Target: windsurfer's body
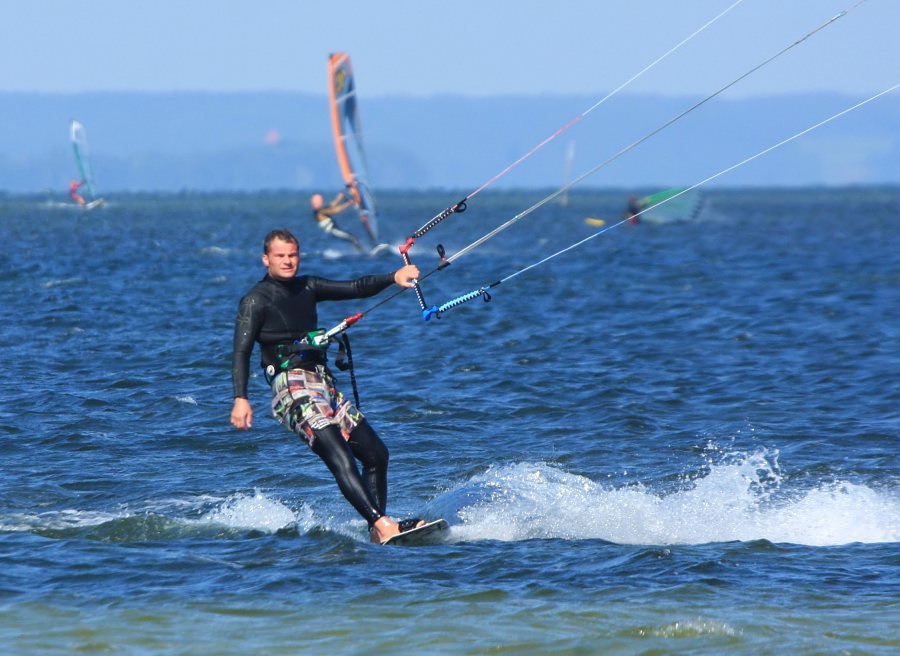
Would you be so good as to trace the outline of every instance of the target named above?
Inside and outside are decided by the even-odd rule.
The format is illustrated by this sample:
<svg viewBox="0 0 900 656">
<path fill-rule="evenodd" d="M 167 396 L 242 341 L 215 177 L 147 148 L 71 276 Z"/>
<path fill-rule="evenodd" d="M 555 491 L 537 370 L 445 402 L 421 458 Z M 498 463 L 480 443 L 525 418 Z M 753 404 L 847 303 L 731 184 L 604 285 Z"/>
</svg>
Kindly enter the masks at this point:
<svg viewBox="0 0 900 656">
<path fill-rule="evenodd" d="M 365 253 L 366 249 L 356 236 L 338 227 L 334 220 L 334 216 L 347 209 L 354 204 L 351 199 L 344 200 L 344 192 L 339 192 L 329 204 L 325 206 L 322 194 L 315 194 L 311 197 L 310 202 L 315 220 L 320 228 L 330 235 L 349 242 L 361 253 Z"/>
<path fill-rule="evenodd" d="M 636 195 L 633 194 L 628 197 L 628 204 L 625 217 L 631 224 L 638 224 L 640 221 L 639 213 L 645 208 Z"/>
<path fill-rule="evenodd" d="M 70 198 L 80 206 L 84 206 L 86 203 L 85 199 L 80 195 L 78 190 L 83 184 L 83 182 L 78 180 L 71 180 L 69 187 L 69 194 Z"/>
</svg>

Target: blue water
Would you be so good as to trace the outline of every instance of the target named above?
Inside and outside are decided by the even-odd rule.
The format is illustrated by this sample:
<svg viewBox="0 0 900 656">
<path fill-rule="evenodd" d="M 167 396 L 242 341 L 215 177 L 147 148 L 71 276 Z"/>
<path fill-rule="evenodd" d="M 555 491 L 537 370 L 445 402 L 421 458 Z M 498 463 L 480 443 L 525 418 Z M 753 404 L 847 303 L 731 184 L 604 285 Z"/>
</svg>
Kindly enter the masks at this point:
<svg viewBox="0 0 900 656">
<path fill-rule="evenodd" d="M 319 306 L 324 328 L 360 310 L 367 316 L 350 330 L 363 409 L 392 451 L 390 509 L 395 516 L 445 516 L 452 526 L 445 545 L 390 549 L 367 544 L 364 528 L 315 455 L 269 417 L 266 384 L 256 372 L 250 386 L 257 421 L 247 434 L 229 427 L 231 332 L 238 299 L 262 274 L 261 237 L 273 227 L 291 227 L 301 238 L 302 270 L 340 279 L 397 268 L 399 256 L 359 257 L 315 230 L 300 194 L 123 196 L 86 215 L 36 197 L 0 197 L 0 299 L 2 303 L 0 411 L 0 642 L 9 654 L 321 654 L 325 653 L 544 654 L 895 654 L 900 647 L 900 188 L 711 191 L 696 221 L 623 225 L 601 233 L 582 219 L 605 216 L 611 226 L 624 203 L 622 192 L 574 192 L 567 207 L 549 203 L 423 283 L 427 301 L 436 304 L 508 276 L 581 238 L 598 237 L 491 290 L 492 302 L 475 300 L 425 323 L 411 294 Z M 425 272 L 435 268 L 438 242 L 451 254 L 541 199 L 542 194 L 485 192 L 415 245 L 411 256 Z M 382 234 L 395 245 L 462 193 L 381 193 Z"/>
</svg>

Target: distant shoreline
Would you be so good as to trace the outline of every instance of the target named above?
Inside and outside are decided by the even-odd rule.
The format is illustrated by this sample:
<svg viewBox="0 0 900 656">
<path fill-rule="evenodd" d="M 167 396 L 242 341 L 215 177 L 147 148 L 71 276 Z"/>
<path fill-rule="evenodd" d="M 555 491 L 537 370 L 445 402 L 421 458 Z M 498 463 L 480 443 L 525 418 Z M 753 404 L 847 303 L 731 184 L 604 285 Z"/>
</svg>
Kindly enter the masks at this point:
<svg viewBox="0 0 900 656">
<path fill-rule="evenodd" d="M 11 193 L 35 193 L 66 187 L 74 172 L 66 130 L 73 117 L 83 123 L 89 135 L 95 180 L 100 190 L 230 190 L 249 191 L 261 189 L 339 190 L 343 185 L 336 162 L 325 96 L 297 92 L 219 93 L 210 92 L 37 94 L 0 92 L 0 184 Z M 563 186 L 566 175 L 577 176 L 601 167 L 581 184 L 601 188 L 691 185 L 759 153 L 843 110 L 862 98 L 832 92 L 739 99 L 718 98 L 618 156 L 620 151 L 647 136 L 696 102 L 698 98 L 620 94 L 555 138 L 494 184 L 491 189 L 537 189 Z M 551 95 L 476 97 L 449 95 L 430 97 L 398 96 L 360 97 L 362 123 L 371 185 L 374 189 L 475 189 L 537 146 L 597 99 L 587 95 Z M 726 188 L 878 185 L 900 183 L 900 95 L 887 95 L 729 172 L 715 182 Z M 567 148 L 575 154 L 569 163 Z"/>
</svg>

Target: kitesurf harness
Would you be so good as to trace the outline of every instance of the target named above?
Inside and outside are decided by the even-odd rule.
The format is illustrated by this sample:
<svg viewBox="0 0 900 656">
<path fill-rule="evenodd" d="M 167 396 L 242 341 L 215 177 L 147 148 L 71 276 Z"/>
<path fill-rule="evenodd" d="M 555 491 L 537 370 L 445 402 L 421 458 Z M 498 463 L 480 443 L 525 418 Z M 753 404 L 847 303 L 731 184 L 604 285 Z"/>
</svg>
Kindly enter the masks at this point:
<svg viewBox="0 0 900 656">
<path fill-rule="evenodd" d="M 347 318 L 330 330 L 320 329 L 306 333 L 303 337 L 286 344 L 278 344 L 276 348 L 277 365 L 269 364 L 265 370 L 266 381 L 270 386 L 276 375 L 294 369 L 313 371 L 320 366 L 327 370 L 327 350 L 332 340 L 337 341 L 339 347 L 335 362 L 335 366 L 342 371 L 349 371 L 356 409 L 360 408 L 359 395 L 349 338 L 345 331 L 351 325 L 363 317 L 362 313 Z"/>
</svg>

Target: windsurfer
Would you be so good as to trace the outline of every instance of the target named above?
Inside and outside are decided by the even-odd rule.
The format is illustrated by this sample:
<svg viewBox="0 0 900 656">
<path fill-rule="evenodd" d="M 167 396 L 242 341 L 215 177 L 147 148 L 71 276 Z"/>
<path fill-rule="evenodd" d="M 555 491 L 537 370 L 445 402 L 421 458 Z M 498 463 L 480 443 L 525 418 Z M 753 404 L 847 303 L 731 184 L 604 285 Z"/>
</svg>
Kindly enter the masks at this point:
<svg viewBox="0 0 900 656">
<path fill-rule="evenodd" d="M 367 252 L 357 237 L 337 226 L 333 217 L 354 204 L 350 199 L 344 200 L 345 194 L 341 190 L 328 205 L 324 204 L 323 196 L 319 194 L 312 195 L 310 201 L 314 217 L 319 227 L 330 235 L 349 242 L 361 253 Z"/>
<path fill-rule="evenodd" d="M 78 180 L 71 180 L 69 187 L 69 194 L 70 198 L 80 206 L 84 206 L 86 203 L 85 199 L 78 193 L 79 188 L 83 185 L 83 182 Z"/>
<path fill-rule="evenodd" d="M 631 224 L 638 224 L 640 221 L 639 213 L 644 209 L 644 205 L 634 193 L 628 196 L 628 204 L 625 217 Z"/>
<path fill-rule="evenodd" d="M 379 293 L 394 283 L 402 287 L 412 287 L 420 272 L 415 265 L 406 265 L 391 273 L 367 276 L 347 281 L 339 281 L 308 275 L 298 277 L 299 247 L 296 237 L 287 230 L 274 230 L 265 237 L 262 260 L 268 274 L 240 300 L 234 335 L 232 373 L 234 400 L 230 421 L 239 430 L 251 428 L 253 413 L 248 397 L 249 362 L 255 341 L 260 344 L 261 362 L 272 391 L 272 412 L 277 420 L 304 440 L 329 468 L 344 496 L 368 523 L 372 542 L 383 543 L 393 536 L 425 523 L 417 518 L 396 522 L 386 514 L 388 450 L 361 412 L 338 389 L 326 360 L 327 345 L 316 345 L 309 335 L 317 335 L 317 303 L 321 301 L 367 298 Z M 356 460 L 362 463 L 362 475 L 358 470 Z"/>
</svg>

